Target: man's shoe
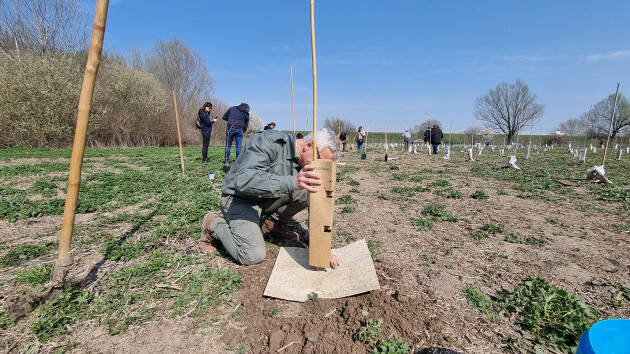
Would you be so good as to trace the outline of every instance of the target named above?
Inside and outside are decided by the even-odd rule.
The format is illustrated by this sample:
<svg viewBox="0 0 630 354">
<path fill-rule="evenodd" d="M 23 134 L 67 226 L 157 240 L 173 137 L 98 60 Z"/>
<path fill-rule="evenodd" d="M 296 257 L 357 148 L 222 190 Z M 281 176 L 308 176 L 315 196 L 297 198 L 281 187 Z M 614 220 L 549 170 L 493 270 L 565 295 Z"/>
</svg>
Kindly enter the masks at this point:
<svg viewBox="0 0 630 354">
<path fill-rule="evenodd" d="M 210 231 L 210 226 L 211 222 L 219 216 L 213 212 L 208 212 L 204 217 L 202 224 L 202 232 L 200 241 L 199 246 L 203 251 L 209 252 L 213 252 L 217 250 L 216 244 L 218 239 L 214 233 Z"/>
<path fill-rule="evenodd" d="M 301 242 L 308 242 L 308 231 L 307 231 L 300 227 L 300 230 L 294 231 L 289 229 L 286 224 L 272 219 L 266 219 L 263 223 L 261 227 L 262 231 L 266 234 L 270 234 L 276 237 L 288 239 L 295 239 Z"/>
</svg>

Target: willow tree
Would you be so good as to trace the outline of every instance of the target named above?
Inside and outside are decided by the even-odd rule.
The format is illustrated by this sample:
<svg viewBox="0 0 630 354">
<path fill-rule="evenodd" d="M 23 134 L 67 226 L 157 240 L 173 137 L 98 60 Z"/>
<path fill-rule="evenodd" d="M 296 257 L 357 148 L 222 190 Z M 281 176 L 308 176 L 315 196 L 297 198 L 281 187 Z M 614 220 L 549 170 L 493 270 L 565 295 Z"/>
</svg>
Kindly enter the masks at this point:
<svg viewBox="0 0 630 354">
<path fill-rule="evenodd" d="M 477 98 L 475 116 L 479 119 L 488 123 L 489 126 L 501 132 L 506 135 L 508 145 L 512 142 L 513 137 L 517 135 L 523 128 L 532 124 L 543 115 L 544 110 L 544 106 L 535 102 L 536 96 L 530 93 L 528 86 L 523 83 L 517 79 L 515 84 L 500 82 L 495 89 L 490 89 L 488 93 Z"/>
</svg>

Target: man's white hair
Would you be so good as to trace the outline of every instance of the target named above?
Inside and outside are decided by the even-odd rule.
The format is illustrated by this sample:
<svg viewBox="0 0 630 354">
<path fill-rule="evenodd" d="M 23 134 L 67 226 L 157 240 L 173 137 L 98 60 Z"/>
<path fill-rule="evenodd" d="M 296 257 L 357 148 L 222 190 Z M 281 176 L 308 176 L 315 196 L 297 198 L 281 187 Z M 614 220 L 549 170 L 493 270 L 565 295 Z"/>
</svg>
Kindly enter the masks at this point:
<svg viewBox="0 0 630 354">
<path fill-rule="evenodd" d="M 333 160 L 339 160 L 340 156 L 340 151 L 336 137 L 336 134 L 331 130 L 327 128 L 324 128 L 317 131 L 317 148 L 319 153 L 325 149 L 330 148 L 333 154 Z M 308 142 L 313 140 L 313 134 L 311 133 L 304 137 L 304 141 Z"/>
</svg>

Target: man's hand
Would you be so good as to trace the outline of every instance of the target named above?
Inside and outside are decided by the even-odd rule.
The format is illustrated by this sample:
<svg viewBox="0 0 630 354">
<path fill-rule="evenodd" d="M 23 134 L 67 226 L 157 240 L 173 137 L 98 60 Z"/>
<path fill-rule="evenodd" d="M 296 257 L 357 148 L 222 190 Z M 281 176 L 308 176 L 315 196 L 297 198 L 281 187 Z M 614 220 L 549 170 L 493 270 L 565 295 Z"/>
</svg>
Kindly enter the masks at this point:
<svg viewBox="0 0 630 354">
<path fill-rule="evenodd" d="M 338 257 L 332 253 L 331 254 L 331 259 L 330 263 L 333 268 L 335 268 L 339 266 L 340 265 Z"/>
<path fill-rule="evenodd" d="M 316 188 L 314 186 L 321 185 L 320 177 L 320 173 L 313 172 L 315 166 L 311 165 L 305 165 L 301 170 L 294 178 L 294 190 L 300 190 L 305 189 L 311 192 L 316 192 Z"/>
</svg>

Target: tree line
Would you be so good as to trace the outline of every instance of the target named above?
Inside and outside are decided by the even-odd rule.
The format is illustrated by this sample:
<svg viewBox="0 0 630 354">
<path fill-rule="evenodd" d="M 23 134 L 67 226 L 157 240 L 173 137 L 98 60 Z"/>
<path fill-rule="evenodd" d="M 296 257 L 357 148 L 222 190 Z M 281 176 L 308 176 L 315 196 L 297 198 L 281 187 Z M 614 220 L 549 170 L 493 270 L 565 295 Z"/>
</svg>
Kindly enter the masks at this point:
<svg viewBox="0 0 630 354">
<path fill-rule="evenodd" d="M 88 17 L 77 0 L 0 0 L 0 105 L 0 146 L 67 147 L 71 145 L 76 121 L 77 108 L 87 56 Z M 203 58 L 179 39 L 175 38 L 166 41 L 160 40 L 145 53 L 133 48 L 128 55 L 106 51 L 102 56 L 91 109 L 87 140 L 88 146 L 97 147 L 161 145 L 173 145 L 177 143 L 172 92 L 176 93 L 181 123 L 183 143 L 198 144 L 201 136 L 194 126 L 197 111 L 205 101 L 211 101 L 214 105 L 212 114 L 220 118 L 229 106 L 213 96 L 214 82 Z M 225 122 L 220 119 L 214 125 L 213 143 L 223 143 L 225 135 Z M 250 115 L 250 131 L 262 128 L 262 120 L 253 111 Z"/>
</svg>

